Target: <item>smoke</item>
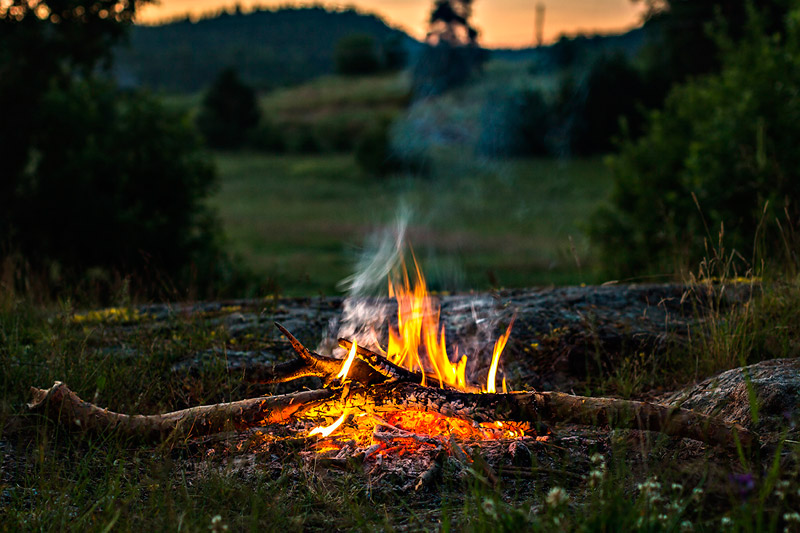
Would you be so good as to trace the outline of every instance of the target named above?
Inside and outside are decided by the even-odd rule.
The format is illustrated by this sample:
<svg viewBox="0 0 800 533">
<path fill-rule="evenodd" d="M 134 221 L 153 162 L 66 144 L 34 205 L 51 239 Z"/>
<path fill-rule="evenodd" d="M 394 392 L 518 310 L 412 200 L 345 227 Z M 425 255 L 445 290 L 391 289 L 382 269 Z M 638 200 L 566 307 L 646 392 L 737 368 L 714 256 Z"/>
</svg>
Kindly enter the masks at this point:
<svg viewBox="0 0 800 533">
<path fill-rule="evenodd" d="M 375 232 L 367 238 L 363 249 L 359 256 L 355 273 L 341 282 L 340 287 L 348 292 L 343 302 L 341 316 L 330 321 L 325 338 L 317 349 L 319 353 L 345 358 L 345 350 L 338 346 L 338 338 L 345 338 L 378 353 L 382 353 L 387 341 L 389 323 L 395 323 L 397 315 L 397 303 L 386 298 L 386 292 L 379 288 L 387 286 L 388 281 L 404 264 L 404 253 L 409 245 L 406 239 L 412 214 L 408 208 L 400 208 L 393 225 Z M 510 310 L 504 308 L 501 301 L 489 295 L 463 294 L 441 299 L 440 318 L 447 341 L 449 354 L 453 363 L 464 354 L 468 356 L 467 379 L 485 384 L 485 374 L 488 369 L 495 340 L 501 335 L 510 315 Z"/>
<path fill-rule="evenodd" d="M 392 271 L 399 267 L 402 263 L 408 225 L 412 217 L 412 212 L 406 205 L 401 205 L 397 212 L 394 224 L 373 233 L 368 237 L 356 263 L 355 273 L 340 282 L 339 287 L 348 294 L 343 303 L 341 316 L 330 321 L 327 333 L 317 350 L 320 353 L 342 358 L 346 351 L 339 347 L 337 340 L 343 338 L 354 340 L 360 345 L 382 354 L 381 340 L 387 336 L 388 318 L 396 313 L 396 307 L 385 298 L 381 287 L 386 287 Z"/>
<path fill-rule="evenodd" d="M 380 285 L 385 283 L 392 270 L 401 264 L 408 224 L 413 213 L 405 206 L 401 206 L 398 211 L 394 225 L 374 233 L 368 237 L 367 242 L 358 259 L 355 273 L 341 281 L 338 286 L 348 294 L 348 299 L 374 295 L 376 290 Z"/>
</svg>

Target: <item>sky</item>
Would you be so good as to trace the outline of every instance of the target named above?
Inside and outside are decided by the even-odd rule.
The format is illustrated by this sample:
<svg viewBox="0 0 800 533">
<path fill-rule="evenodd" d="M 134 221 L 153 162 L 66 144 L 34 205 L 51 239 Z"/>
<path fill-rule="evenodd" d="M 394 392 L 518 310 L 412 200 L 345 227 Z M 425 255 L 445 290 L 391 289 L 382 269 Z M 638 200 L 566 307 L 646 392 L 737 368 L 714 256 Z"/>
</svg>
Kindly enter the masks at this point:
<svg viewBox="0 0 800 533">
<path fill-rule="evenodd" d="M 545 5 L 544 30 L 544 39 L 546 43 L 556 40 L 561 34 L 592 33 L 612 33 L 624 31 L 641 24 L 643 3 L 630 0 L 473 0 L 473 24 L 481 31 L 480 42 L 486 47 L 526 47 L 534 44 L 534 24 L 536 4 L 540 2 Z M 427 19 L 434 0 L 351 0 L 346 3 L 321 1 L 323 5 L 341 8 L 351 6 L 363 11 L 378 14 L 392 26 L 400 28 L 418 39 L 424 37 Z M 149 23 L 188 14 L 193 17 L 231 7 L 239 3 L 245 11 L 257 7 L 274 8 L 289 4 L 308 4 L 320 2 L 288 2 L 284 0 L 242 0 L 237 2 L 230 0 L 161 0 L 156 4 L 148 5 L 141 9 L 138 22 Z"/>
</svg>

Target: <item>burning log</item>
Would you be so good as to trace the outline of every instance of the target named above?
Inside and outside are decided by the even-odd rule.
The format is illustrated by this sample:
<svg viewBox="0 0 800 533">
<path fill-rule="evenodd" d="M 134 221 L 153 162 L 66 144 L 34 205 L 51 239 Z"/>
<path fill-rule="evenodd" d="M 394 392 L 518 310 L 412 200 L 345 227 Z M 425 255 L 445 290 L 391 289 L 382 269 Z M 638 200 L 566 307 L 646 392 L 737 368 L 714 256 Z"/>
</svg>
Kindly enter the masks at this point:
<svg viewBox="0 0 800 533">
<path fill-rule="evenodd" d="M 89 431 L 117 430 L 128 436 L 154 441 L 211 434 L 232 428 L 240 429 L 286 422 L 290 419 L 339 415 L 338 425 L 349 415 L 364 414 L 378 417 L 408 411 L 427 413 L 469 421 L 473 424 L 487 424 L 517 422 L 533 426 L 538 423 L 574 423 L 592 426 L 607 426 L 660 432 L 672 436 L 688 438 L 723 447 L 752 446 L 757 443 L 756 435 L 739 425 L 680 408 L 620 399 L 583 397 L 557 392 L 476 393 L 422 385 L 423 376 L 395 365 L 381 355 L 362 348 L 357 350 L 346 341 L 341 343 L 351 348 L 349 367 L 345 370 L 342 361 L 312 353 L 279 324 L 299 356 L 295 361 L 275 366 L 267 377 L 269 381 L 287 381 L 306 376 L 319 376 L 326 385 L 323 389 L 250 399 L 231 403 L 197 407 L 159 415 L 130 415 L 115 413 L 83 401 L 59 381 L 48 390 L 32 389 L 34 400 L 28 405 L 31 410 L 45 413 L 65 424 Z"/>
</svg>

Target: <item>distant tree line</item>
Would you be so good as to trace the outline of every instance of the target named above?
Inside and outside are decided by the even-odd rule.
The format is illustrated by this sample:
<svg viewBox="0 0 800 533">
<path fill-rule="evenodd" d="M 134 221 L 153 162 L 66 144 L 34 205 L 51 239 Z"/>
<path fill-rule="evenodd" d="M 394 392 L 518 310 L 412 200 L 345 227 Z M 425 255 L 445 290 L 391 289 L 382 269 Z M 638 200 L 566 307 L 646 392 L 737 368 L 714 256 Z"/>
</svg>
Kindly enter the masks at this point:
<svg viewBox="0 0 800 533">
<path fill-rule="evenodd" d="M 380 67 L 393 68 L 399 58 L 394 54 L 410 54 L 419 44 L 401 31 L 390 27 L 378 17 L 351 9 L 334 10 L 314 6 L 310 7 L 286 7 L 274 10 L 262 9 L 247 13 L 221 13 L 213 17 L 193 22 L 187 19 L 158 26 L 137 26 L 132 29 L 129 43 L 115 46 L 115 74 L 122 84 L 181 92 L 204 91 L 223 69 L 235 69 L 243 81 L 259 90 L 264 90 L 304 82 L 336 71 L 337 44 L 353 35 L 371 36 Z"/>
</svg>

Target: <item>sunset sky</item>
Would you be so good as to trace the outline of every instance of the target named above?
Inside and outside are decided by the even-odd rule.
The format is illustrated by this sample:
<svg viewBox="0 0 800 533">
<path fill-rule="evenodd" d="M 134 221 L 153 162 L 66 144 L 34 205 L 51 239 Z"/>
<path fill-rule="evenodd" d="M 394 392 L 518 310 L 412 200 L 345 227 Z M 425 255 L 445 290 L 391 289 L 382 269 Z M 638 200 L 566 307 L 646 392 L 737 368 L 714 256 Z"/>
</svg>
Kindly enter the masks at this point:
<svg viewBox="0 0 800 533">
<path fill-rule="evenodd" d="M 630 0 L 542 0 L 546 8 L 545 14 L 544 37 L 546 42 L 551 42 L 563 33 L 574 34 L 579 32 L 600 33 L 618 32 L 637 26 L 641 22 L 643 3 Z M 515 47 L 528 46 L 534 44 L 534 19 L 537 0 L 474 0 L 474 24 L 481 32 L 481 41 L 484 46 L 492 47 L 511 46 Z M 360 10 L 378 14 L 391 25 L 403 29 L 416 38 L 423 38 L 427 19 L 434 0 L 354 0 L 346 3 L 334 2 L 321 2 L 325 5 L 337 7 L 353 6 Z M 138 21 L 148 23 L 187 14 L 195 16 L 234 6 L 236 2 L 215 0 L 161 0 L 159 4 L 143 7 Z M 312 2 L 288 2 L 284 0 L 242 0 L 239 4 L 246 10 L 259 6 L 272 8 L 290 3 L 295 4 L 308 4 Z"/>
</svg>

